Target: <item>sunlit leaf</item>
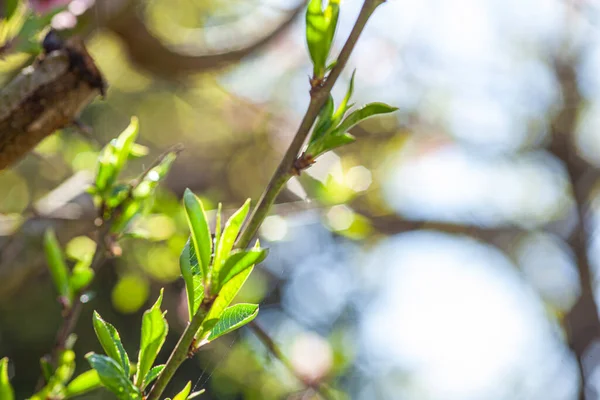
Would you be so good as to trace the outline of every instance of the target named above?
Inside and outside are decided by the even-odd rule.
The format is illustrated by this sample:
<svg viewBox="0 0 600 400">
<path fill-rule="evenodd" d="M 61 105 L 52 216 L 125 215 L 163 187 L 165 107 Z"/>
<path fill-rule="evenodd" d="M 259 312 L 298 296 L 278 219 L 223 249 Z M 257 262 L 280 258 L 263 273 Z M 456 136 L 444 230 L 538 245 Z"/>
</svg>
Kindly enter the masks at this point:
<svg viewBox="0 0 600 400">
<path fill-rule="evenodd" d="M 182 251 L 180 258 L 180 265 L 182 276 L 184 280 L 188 302 L 188 309 L 189 319 L 191 320 L 203 299 L 204 295 L 203 275 L 196 256 L 193 243 L 189 238 L 186 244 Z"/>
<path fill-rule="evenodd" d="M 155 360 L 164 342 L 168 332 L 168 324 L 160 308 L 163 296 L 162 289 L 159 297 L 154 305 L 144 313 L 142 322 L 140 348 L 135 379 L 136 386 L 141 387 L 144 379 L 152 367 Z"/>
<path fill-rule="evenodd" d="M 354 89 L 354 82 L 356 71 L 355 69 L 352 74 L 347 92 L 343 100 L 335 112 L 332 119 L 334 121 L 331 123 L 335 126 L 341 121 L 344 116 L 346 112 L 350 107 L 349 102 L 352 96 Z"/>
<path fill-rule="evenodd" d="M 332 126 L 332 121 L 334 109 L 334 102 L 333 98 L 330 93 L 327 101 L 324 105 L 319 114 L 309 142 L 311 143 L 324 135 Z"/>
<path fill-rule="evenodd" d="M 188 382 L 185 386 L 178 394 L 173 397 L 173 400 L 187 400 L 189 393 L 190 395 L 191 387 L 191 381 L 188 381 Z"/>
<path fill-rule="evenodd" d="M 204 278 L 208 277 L 208 271 L 212 248 L 212 240 L 207 219 L 206 214 L 201 201 L 187 188 L 184 194 L 184 205 L 189 226 L 193 245 L 197 257 L 202 270 L 202 274 Z"/>
<path fill-rule="evenodd" d="M 354 111 L 347 116 L 343 121 L 335 130 L 332 134 L 334 135 L 346 133 L 347 131 L 360 122 L 372 116 L 394 112 L 399 109 L 397 107 L 393 107 L 383 103 L 370 103 L 359 109 Z"/>
<path fill-rule="evenodd" d="M 62 350 L 59 355 L 58 360 L 58 364 L 54 374 L 55 379 L 62 384 L 66 384 L 71 378 L 74 372 L 75 368 L 75 354 L 73 350 Z"/>
<path fill-rule="evenodd" d="M 222 203 L 220 202 L 219 201 L 215 220 L 215 233 L 214 248 L 218 248 L 221 236 L 222 220 L 221 222 L 222 216 Z"/>
<path fill-rule="evenodd" d="M 90 353 L 86 357 L 92 368 L 96 370 L 103 385 L 108 389 L 120 400 L 133 400 L 141 398 L 141 394 L 138 388 L 134 386 L 119 364 L 111 358 L 107 356 Z"/>
<path fill-rule="evenodd" d="M 108 356 L 120 364 L 126 375 L 129 376 L 130 367 L 129 358 L 122 344 L 118 331 L 109 323 L 103 320 L 99 314 L 94 310 L 93 319 L 93 325 L 98 339 L 101 345 Z"/>
<path fill-rule="evenodd" d="M 225 309 L 220 319 L 210 332 L 207 340 L 212 341 L 224 335 L 245 325 L 253 320 L 257 316 L 258 312 L 259 306 L 255 304 L 237 304 Z"/>
<path fill-rule="evenodd" d="M 89 266 L 85 266 L 83 262 L 79 262 L 73 269 L 71 275 L 69 279 L 69 284 L 74 293 L 76 293 L 85 288 L 90 284 L 94 276 L 94 272 Z"/>
<path fill-rule="evenodd" d="M 245 270 L 263 261 L 266 257 L 268 253 L 268 249 L 252 249 L 250 250 L 240 250 L 233 253 L 230 256 L 225 262 L 219 274 L 218 281 L 218 288 L 222 287 L 234 277 Z"/>
<path fill-rule="evenodd" d="M 10 21 L 10 20 L 15 13 L 20 2 L 20 0 L 4 0 L 4 17 L 6 22 Z"/>
<path fill-rule="evenodd" d="M 0 399 L 14 400 L 14 391 L 10 383 L 8 375 L 8 358 L 4 358 L 0 359 Z"/>
<path fill-rule="evenodd" d="M 306 39 L 311 59 L 313 63 L 313 77 L 319 79 L 323 77 L 326 69 L 327 60 L 336 30 L 339 13 L 339 0 L 330 0 L 324 10 L 322 7 L 322 0 L 310 0 L 308 6 L 306 16 Z"/>
<path fill-rule="evenodd" d="M 155 380 L 156 380 L 166 365 L 162 364 L 154 367 L 148 372 L 143 380 L 142 386 L 141 388 L 142 390 L 146 388 L 148 386 Z"/>
<path fill-rule="evenodd" d="M 71 304 L 73 295 L 69 282 L 69 272 L 65 261 L 64 256 L 54 232 L 52 229 L 48 229 L 45 233 L 44 240 L 44 247 L 50 272 L 56 288 L 60 296 L 64 297 L 68 301 L 69 305 Z"/>
<path fill-rule="evenodd" d="M 116 172 L 114 179 L 116 177 L 126 164 L 127 160 L 131 153 L 139 132 L 139 121 L 136 117 L 132 117 L 128 126 L 118 137 L 114 145 L 115 153 L 114 163 Z"/>
<path fill-rule="evenodd" d="M 231 251 L 244 221 L 248 213 L 250 205 L 250 199 L 247 199 L 243 206 L 239 209 L 230 217 L 225 225 L 216 250 L 214 260 L 212 272 L 212 278 L 211 287 L 216 289 L 219 285 L 219 275 L 223 263 Z"/>
<path fill-rule="evenodd" d="M 100 378 L 96 370 L 93 369 L 82 373 L 75 378 L 67 385 L 65 393 L 65 399 L 74 397 L 79 396 L 97 388 L 101 387 L 102 383 L 101 384 Z"/>
</svg>

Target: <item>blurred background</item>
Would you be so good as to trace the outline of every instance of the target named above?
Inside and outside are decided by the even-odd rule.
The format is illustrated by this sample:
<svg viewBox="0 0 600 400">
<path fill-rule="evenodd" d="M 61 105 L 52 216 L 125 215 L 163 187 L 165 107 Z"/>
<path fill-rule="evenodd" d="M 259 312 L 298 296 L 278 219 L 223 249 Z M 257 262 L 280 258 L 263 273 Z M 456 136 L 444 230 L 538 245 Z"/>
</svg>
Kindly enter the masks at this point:
<svg viewBox="0 0 600 400">
<path fill-rule="evenodd" d="M 261 242 L 272 251 L 241 291 L 238 300 L 261 302 L 258 324 L 280 345 L 298 374 L 313 382 L 325 382 L 349 399 L 470 400 L 532 399 L 557 400 L 581 399 L 581 374 L 585 377 L 587 399 L 597 399 L 600 392 L 600 349 L 595 341 L 600 332 L 595 296 L 600 248 L 598 230 L 600 151 L 600 3 L 593 0 L 390 0 L 375 12 L 333 94 L 341 98 L 356 67 L 355 102 L 383 101 L 400 108 L 397 113 L 367 121 L 353 130 L 357 142 L 325 157 L 289 184 L 260 231 Z M 45 140 L 35 152 L 0 177 L 0 355 L 10 357 L 18 399 L 29 395 L 38 377 L 38 358 L 50 349 L 61 318 L 40 245 L 44 229 L 53 225 L 70 255 L 90 245 L 94 212 L 83 190 L 90 181 L 100 147 L 121 132 L 133 114 L 140 118 L 142 143 L 151 149 L 149 157 L 131 162 L 126 176 L 137 176 L 157 155 L 178 142 L 185 146 L 155 204 L 153 212 L 137 222 L 150 238 L 125 240 L 122 256 L 101 269 L 77 329 L 78 370 L 87 370 L 83 354 L 101 349 L 92 331 L 91 312 L 96 309 L 118 329 L 130 354 L 138 347 L 141 315 L 163 286 L 171 331 L 158 361 L 164 361 L 182 331 L 186 312 L 177 259 L 188 235 L 179 200 L 188 186 L 214 209 L 220 201 L 228 214 L 250 196 L 255 203 L 286 149 L 307 106 L 310 66 L 304 39 L 304 2 L 289 0 L 96 0 L 76 0 L 52 22 L 65 27 L 78 17 L 90 51 L 109 83 L 108 95 L 85 109 L 82 120 L 93 128 L 94 143 L 67 129 Z M 320 397 L 305 387 L 245 328 L 205 347 L 181 369 L 168 390 L 171 394 L 190 380 L 206 399 L 308 399 Z M 343 0 L 334 53 L 340 50 L 363 3 L 359 0 Z M 0 72 L 5 82 L 26 60 L 20 55 L 0 60 Z M 108 393 L 99 391 L 85 398 L 108 399 Z"/>
</svg>

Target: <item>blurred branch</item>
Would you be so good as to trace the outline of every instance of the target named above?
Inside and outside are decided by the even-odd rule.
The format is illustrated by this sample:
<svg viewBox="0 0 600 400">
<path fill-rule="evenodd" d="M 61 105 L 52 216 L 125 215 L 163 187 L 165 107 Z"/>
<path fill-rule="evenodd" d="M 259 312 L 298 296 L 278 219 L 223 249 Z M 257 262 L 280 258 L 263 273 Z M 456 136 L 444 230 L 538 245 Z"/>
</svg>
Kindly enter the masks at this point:
<svg viewBox="0 0 600 400">
<path fill-rule="evenodd" d="M 553 118 L 551 128 L 552 140 L 548 150 L 563 162 L 572 186 L 578 220 L 577 224 L 567 241 L 572 248 L 575 256 L 580 279 L 581 293 L 579 298 L 566 317 L 566 324 L 569 345 L 576 356 L 579 364 L 581 381 L 579 399 L 585 399 L 586 375 L 592 372 L 591 366 L 584 365 L 585 355 L 590 346 L 600 335 L 600 321 L 594 296 L 593 277 L 588 255 L 589 243 L 589 233 L 585 226 L 591 189 L 594 181 L 589 179 L 589 172 L 591 168 L 578 154 L 575 137 L 579 114 L 584 105 L 584 100 L 578 86 L 577 77 L 577 58 L 556 56 L 553 61 L 554 70 L 559 83 L 563 101 L 562 107 Z"/>
<path fill-rule="evenodd" d="M 256 336 L 273 356 L 281 362 L 295 378 L 307 388 L 311 389 L 325 399 L 329 399 L 332 397 L 328 395 L 325 384 L 318 382 L 314 382 L 307 379 L 300 374 L 298 372 L 291 362 L 283 353 L 279 347 L 263 328 L 255 321 L 251 321 L 248 325 Z"/>
<path fill-rule="evenodd" d="M 127 49 L 131 61 L 139 67 L 157 75 L 167 78 L 219 68 L 239 61 L 243 58 L 261 49 L 277 37 L 291 25 L 304 8 L 306 1 L 300 1 L 298 5 L 287 14 L 277 25 L 255 41 L 244 47 L 232 49 L 221 49 L 213 52 L 197 53 L 167 45 L 150 32 L 145 22 L 138 13 L 138 1 L 131 1 L 111 18 L 105 19 L 106 27 L 116 34 L 123 42 Z"/>
</svg>

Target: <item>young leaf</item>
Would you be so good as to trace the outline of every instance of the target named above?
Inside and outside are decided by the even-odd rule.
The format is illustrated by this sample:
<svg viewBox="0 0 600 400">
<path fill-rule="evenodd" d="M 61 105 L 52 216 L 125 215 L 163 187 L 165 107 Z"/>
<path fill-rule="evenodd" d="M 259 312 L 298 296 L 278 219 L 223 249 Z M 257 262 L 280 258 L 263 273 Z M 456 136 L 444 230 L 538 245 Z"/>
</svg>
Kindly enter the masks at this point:
<svg viewBox="0 0 600 400">
<path fill-rule="evenodd" d="M 212 249 L 212 241 L 208 224 L 206 214 L 201 201 L 187 188 L 184 194 L 184 205 L 188 222 L 190 229 L 192 242 L 194 246 L 196 255 L 202 270 L 203 277 L 206 279 L 208 276 L 209 266 Z"/>
<path fill-rule="evenodd" d="M 51 275 L 53 279 L 56 288 L 60 296 L 64 297 L 68 301 L 69 305 L 71 304 L 73 295 L 69 283 L 68 275 L 69 275 L 67 266 L 61 249 L 53 229 L 49 229 L 45 232 L 44 241 L 44 247 Z"/>
<path fill-rule="evenodd" d="M 383 103 L 370 103 L 359 109 L 354 111 L 349 115 L 344 120 L 332 133 L 332 135 L 340 135 L 347 132 L 347 131 L 360 122 L 372 116 L 394 112 L 399 108 L 393 107 Z"/>
<path fill-rule="evenodd" d="M 327 101 L 321 110 L 311 136 L 309 143 L 311 143 L 323 136 L 333 125 L 332 121 L 334 109 L 334 102 L 333 98 L 330 93 Z"/>
<path fill-rule="evenodd" d="M 245 325 L 253 320 L 257 315 L 259 306 L 255 304 L 237 304 L 225 309 L 220 319 L 210 332 L 207 340 L 212 341 L 224 335 Z"/>
<path fill-rule="evenodd" d="M 4 7 L 4 17 L 7 22 L 10 21 L 11 17 L 15 14 L 15 12 L 17 9 L 20 2 L 19 0 L 5 0 Z"/>
<path fill-rule="evenodd" d="M 144 313 L 142 323 L 140 349 L 135 378 L 135 385 L 142 388 L 143 380 L 150 370 L 166 338 L 168 330 L 168 325 L 160 308 L 162 302 L 163 292 L 162 289 L 159 297 L 154 305 Z"/>
<path fill-rule="evenodd" d="M 141 389 L 143 390 L 155 380 L 156 380 L 166 365 L 162 364 L 154 367 L 147 373 L 143 381 L 142 387 Z"/>
<path fill-rule="evenodd" d="M 40 365 L 45 381 L 49 381 L 52 376 L 53 376 L 54 372 L 54 368 L 50 362 L 48 356 L 45 356 L 40 359 Z"/>
<path fill-rule="evenodd" d="M 129 378 L 124 372 L 119 364 L 111 358 L 106 356 L 92 353 L 89 353 L 86 357 L 91 367 L 97 371 L 99 378 L 103 385 L 113 393 L 120 400 L 132 400 L 141 398 L 141 394 L 138 388 L 133 385 Z"/>
<path fill-rule="evenodd" d="M 266 257 L 268 253 L 268 249 L 252 249 L 250 250 L 244 250 L 233 252 L 225 262 L 222 269 L 220 271 L 218 279 L 218 288 L 222 287 L 234 277 L 246 269 L 263 261 Z"/>
<path fill-rule="evenodd" d="M 215 233 L 214 248 L 218 248 L 221 236 L 221 230 L 222 208 L 222 203 L 220 202 L 219 201 L 216 216 L 215 229 Z"/>
<path fill-rule="evenodd" d="M 82 289 L 88 286 L 92 280 L 94 276 L 94 271 L 87 265 L 85 263 L 80 261 L 75 265 L 69 278 L 69 285 L 74 293 L 78 292 Z"/>
<path fill-rule="evenodd" d="M 96 370 L 92 369 L 84 372 L 75 378 L 67 385 L 65 393 L 65 399 L 67 399 L 78 396 L 100 387 L 101 383 L 100 378 Z"/>
<path fill-rule="evenodd" d="M 306 16 L 306 35 L 307 43 L 313 66 L 313 78 L 322 79 L 326 69 L 327 60 L 331 47 L 336 29 L 339 12 L 339 0 L 333 0 L 329 1 L 325 9 L 322 9 L 322 0 L 310 0 L 308 6 Z"/>
<path fill-rule="evenodd" d="M 184 388 L 176 395 L 173 398 L 173 400 L 187 400 L 191 390 L 191 381 L 188 381 L 188 382 Z"/>
<path fill-rule="evenodd" d="M 221 288 L 218 295 L 212 305 L 204 321 L 209 321 L 213 319 L 219 320 L 224 310 L 228 307 L 239 291 L 254 268 L 252 266 L 242 271 L 233 277 L 226 283 Z M 210 329 L 204 323 L 201 329 L 203 334 L 208 332 Z"/>
<path fill-rule="evenodd" d="M 75 354 L 73 350 L 62 350 L 58 358 L 58 365 L 54 373 L 56 380 L 62 384 L 66 384 L 71 378 L 74 372 L 75 368 Z"/>
<path fill-rule="evenodd" d="M 115 177 L 123 168 L 131 153 L 139 132 L 139 121 L 136 116 L 130 118 L 130 123 L 126 129 L 119 135 L 114 145 L 115 155 L 114 163 L 116 172 Z"/>
<path fill-rule="evenodd" d="M 118 331 L 109 323 L 105 322 L 96 311 L 94 311 L 93 318 L 93 326 L 100 343 L 107 355 L 121 365 L 122 368 L 126 375 L 129 376 L 130 366 L 129 358 L 121 342 Z"/>
<path fill-rule="evenodd" d="M 102 150 L 98 159 L 94 190 L 99 194 L 104 194 L 107 189 L 109 189 L 109 182 L 114 182 L 116 173 L 114 161 L 112 161 L 116 158 L 115 153 L 114 140 L 106 145 Z"/>
<path fill-rule="evenodd" d="M 348 133 L 345 133 L 340 135 L 328 135 L 313 143 L 308 147 L 306 152 L 316 158 L 318 156 L 325 152 L 344 145 L 351 143 L 355 141 L 355 137 Z"/>
<path fill-rule="evenodd" d="M 0 399 L 7 400 L 14 400 L 14 391 L 10 383 L 8 375 L 8 358 L 4 358 L 0 359 Z"/>
<path fill-rule="evenodd" d="M 349 101 L 353 93 L 354 87 L 354 82 L 356 71 L 354 70 L 351 77 L 349 86 L 346 95 L 334 114 L 332 119 L 333 121 L 332 123 L 335 127 L 343 117 L 348 109 L 350 108 Z"/>
<path fill-rule="evenodd" d="M 215 294 L 218 286 L 219 274 L 223 263 L 231 251 L 243 223 L 248 213 L 250 205 L 250 199 L 247 199 L 243 206 L 234 213 L 229 219 L 225 225 L 222 235 L 219 240 L 219 244 L 215 252 L 214 263 L 213 263 L 211 288 L 215 289 Z"/>
<path fill-rule="evenodd" d="M 193 244 L 189 238 L 180 256 L 180 267 L 183 279 L 185 284 L 188 301 L 188 309 L 189 319 L 190 321 L 198 308 L 204 297 L 203 275 L 197 259 Z"/>
</svg>

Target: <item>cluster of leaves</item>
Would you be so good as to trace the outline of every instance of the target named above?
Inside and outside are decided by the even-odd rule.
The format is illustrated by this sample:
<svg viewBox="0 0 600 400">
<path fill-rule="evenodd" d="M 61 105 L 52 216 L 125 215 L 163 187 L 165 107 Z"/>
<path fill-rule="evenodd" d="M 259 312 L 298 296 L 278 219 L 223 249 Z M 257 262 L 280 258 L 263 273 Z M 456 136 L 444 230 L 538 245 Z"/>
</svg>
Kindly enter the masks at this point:
<svg viewBox="0 0 600 400">
<path fill-rule="evenodd" d="M 373 116 L 394 112 L 398 109 L 380 102 L 370 103 L 359 109 L 352 111 L 347 117 L 346 114 L 354 105 L 349 103 L 354 89 L 354 83 L 355 71 L 352 75 L 346 95 L 336 110 L 333 98 L 330 94 L 327 101 L 321 110 L 314 127 L 305 153 L 309 155 L 313 159 L 326 152 L 349 143 L 355 142 L 355 137 L 347 132 L 353 127 L 362 121 Z"/>
<path fill-rule="evenodd" d="M 346 113 L 354 106 L 350 102 L 354 89 L 355 70 L 352 75 L 346 95 L 336 110 L 333 98 L 330 93 L 326 102 L 320 112 L 312 132 L 305 155 L 309 164 L 321 154 L 352 142 L 356 139 L 348 131 L 363 120 L 376 115 L 394 112 L 398 109 L 380 102 L 368 104 L 346 116 Z M 337 61 L 327 64 L 333 40 L 337 27 L 339 12 L 339 0 L 329 0 L 323 9 L 321 0 L 310 0 L 306 14 L 306 38 L 313 67 L 313 73 L 312 84 L 319 86 L 324 82 L 326 72 L 335 67 Z"/>
<path fill-rule="evenodd" d="M 98 339 L 106 355 L 91 353 L 87 354 L 86 358 L 92 367 L 97 373 L 102 384 L 119 399 L 126 400 L 141 399 L 145 389 L 158 377 L 164 368 L 164 365 L 154 365 L 155 360 L 165 341 L 168 331 L 168 324 L 165 318 L 165 312 L 161 312 L 162 292 L 153 306 L 144 313 L 142 320 L 140 346 L 137 363 L 132 365 L 129 357 L 123 346 L 118 332 L 113 325 L 103 320 L 99 314 L 95 311 L 93 318 L 94 329 Z M 191 382 L 180 393 L 175 396 L 173 400 L 182 400 L 191 399 L 199 395 L 202 391 L 191 393 Z"/>
<path fill-rule="evenodd" d="M 258 304 L 238 304 L 228 307 L 252 271 L 254 266 L 264 260 L 267 254 L 267 249 L 261 249 L 258 240 L 254 248 L 248 250 L 234 249 L 234 244 L 249 210 L 250 199 L 229 218 L 222 230 L 221 227 L 221 205 L 219 204 L 216 218 L 214 239 L 210 233 L 208 221 L 202 202 L 191 191 L 186 190 L 184 197 L 184 206 L 191 233 L 190 237 L 183 250 L 180 259 L 181 272 L 185 283 L 190 321 L 203 305 L 208 310 L 200 329 L 196 335 L 198 346 L 213 340 L 246 324 L 256 317 L 258 310 Z"/>
</svg>

